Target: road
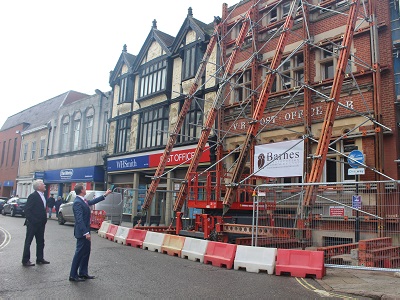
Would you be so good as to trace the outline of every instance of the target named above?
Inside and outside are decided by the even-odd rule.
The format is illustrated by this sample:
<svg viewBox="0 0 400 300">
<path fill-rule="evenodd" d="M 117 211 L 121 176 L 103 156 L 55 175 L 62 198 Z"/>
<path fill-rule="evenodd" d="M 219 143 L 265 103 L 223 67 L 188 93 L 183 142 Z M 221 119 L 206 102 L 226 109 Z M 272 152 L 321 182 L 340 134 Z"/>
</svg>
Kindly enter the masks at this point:
<svg viewBox="0 0 400 300">
<path fill-rule="evenodd" d="M 293 277 L 269 275 L 265 273 L 256 274 L 243 271 L 229 270 L 155 252 L 135 248 L 115 243 L 102 238 L 93 232 L 91 257 L 89 265 L 90 275 L 96 275 L 96 279 L 83 282 L 69 282 L 68 277 L 75 246 L 75 240 L 73 236 L 73 225 L 60 226 L 54 219 L 47 222 L 45 236 L 45 259 L 51 261 L 50 265 L 37 265 L 33 267 L 22 267 L 21 260 L 25 233 L 24 218 L 0 215 L 0 299 L 320 299 L 322 295 L 308 288 L 308 284 L 321 290 L 317 282 L 311 279 L 301 281 Z M 35 261 L 35 240 L 31 247 L 31 261 Z M 335 299 L 325 294 L 325 298 Z"/>
</svg>

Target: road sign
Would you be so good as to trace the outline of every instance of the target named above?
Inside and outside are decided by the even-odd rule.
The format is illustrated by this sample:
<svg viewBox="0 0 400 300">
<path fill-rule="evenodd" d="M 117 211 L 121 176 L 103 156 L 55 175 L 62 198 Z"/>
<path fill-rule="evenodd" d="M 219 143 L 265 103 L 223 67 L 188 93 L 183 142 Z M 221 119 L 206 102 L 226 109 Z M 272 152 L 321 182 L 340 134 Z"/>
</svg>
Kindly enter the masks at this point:
<svg viewBox="0 0 400 300">
<path fill-rule="evenodd" d="M 351 151 L 348 157 L 348 161 L 349 165 L 353 168 L 357 168 L 361 166 L 361 165 L 359 164 L 364 163 L 364 156 L 362 152 L 358 150 L 355 150 Z"/>
<path fill-rule="evenodd" d="M 365 175 L 365 169 L 363 168 L 349 168 L 348 170 L 348 174 L 349 176 L 356 175 Z"/>
<path fill-rule="evenodd" d="M 352 207 L 357 209 L 361 209 L 361 205 L 362 201 L 361 200 L 361 196 L 359 195 L 353 195 L 352 198 Z"/>
</svg>

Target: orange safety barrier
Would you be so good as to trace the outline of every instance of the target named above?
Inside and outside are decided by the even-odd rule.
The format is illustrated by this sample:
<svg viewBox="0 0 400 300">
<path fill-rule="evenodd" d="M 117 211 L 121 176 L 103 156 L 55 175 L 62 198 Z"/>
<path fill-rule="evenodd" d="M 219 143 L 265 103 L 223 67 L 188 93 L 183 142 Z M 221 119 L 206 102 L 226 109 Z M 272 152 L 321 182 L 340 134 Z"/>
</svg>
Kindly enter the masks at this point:
<svg viewBox="0 0 400 300">
<path fill-rule="evenodd" d="M 314 275 L 318 279 L 322 279 L 322 277 L 326 275 L 326 271 L 324 263 L 324 251 L 310 251 L 306 250 L 286 249 L 278 249 L 277 254 L 277 259 L 275 268 L 275 272 L 278 276 L 284 273 L 288 273 L 294 277 L 300 277 L 304 278 L 308 275 Z"/>
<path fill-rule="evenodd" d="M 236 253 L 237 245 L 235 244 L 231 244 L 218 242 L 210 241 L 207 246 L 206 252 L 204 256 L 204 263 L 207 264 L 211 263 L 214 266 L 222 267 L 224 266 L 228 269 L 232 269 Z"/>
<path fill-rule="evenodd" d="M 110 224 L 107 231 L 106 236 L 107 239 L 113 241 L 114 241 L 114 238 L 116 233 L 118 229 L 118 226 L 114 224 Z"/>
<path fill-rule="evenodd" d="M 161 253 L 171 255 L 169 256 L 174 256 L 181 257 L 182 248 L 183 248 L 185 241 L 185 237 L 181 236 L 166 234 L 164 238 L 163 243 L 161 247 Z"/>
<path fill-rule="evenodd" d="M 105 220 L 106 216 L 106 212 L 103 210 L 92 210 L 90 220 L 90 228 L 95 229 L 100 229 L 102 222 Z"/>
<path fill-rule="evenodd" d="M 130 228 L 129 232 L 126 239 L 126 245 L 138 248 L 142 248 L 143 247 L 143 243 L 145 239 L 147 232 L 146 230 L 142 230 L 134 228 Z"/>
</svg>

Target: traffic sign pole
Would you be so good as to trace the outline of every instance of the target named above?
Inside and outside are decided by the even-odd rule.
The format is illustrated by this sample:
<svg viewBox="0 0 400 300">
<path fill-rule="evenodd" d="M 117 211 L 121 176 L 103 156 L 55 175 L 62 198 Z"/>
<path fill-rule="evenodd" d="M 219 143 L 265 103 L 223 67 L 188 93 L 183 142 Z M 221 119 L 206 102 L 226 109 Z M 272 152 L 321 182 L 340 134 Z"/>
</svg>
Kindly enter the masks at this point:
<svg viewBox="0 0 400 300">
<path fill-rule="evenodd" d="M 355 229 L 355 242 L 358 243 L 360 239 L 360 231 L 359 208 L 357 208 L 356 212 Z M 356 175 L 356 195 L 359 196 L 359 183 L 358 185 L 359 179 L 359 175 Z"/>
</svg>

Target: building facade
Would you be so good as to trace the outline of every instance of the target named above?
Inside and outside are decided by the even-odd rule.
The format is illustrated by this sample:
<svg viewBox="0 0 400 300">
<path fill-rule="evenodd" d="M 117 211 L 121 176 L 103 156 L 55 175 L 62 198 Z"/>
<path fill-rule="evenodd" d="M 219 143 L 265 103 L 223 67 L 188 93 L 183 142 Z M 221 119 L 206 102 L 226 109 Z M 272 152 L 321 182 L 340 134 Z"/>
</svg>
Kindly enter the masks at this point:
<svg viewBox="0 0 400 300">
<path fill-rule="evenodd" d="M 146 40 L 137 56 L 128 55 L 124 49 L 110 79 L 114 94 L 112 118 L 110 124 L 110 138 L 107 161 L 108 181 L 125 192 L 125 204 L 124 213 L 129 218 L 140 213 L 146 192 L 168 141 L 176 123 L 185 98 L 193 83 L 199 65 L 213 30 L 213 24 L 207 25 L 194 18 L 190 7 L 176 38 L 157 30 L 157 24 L 155 20 Z M 217 78 L 209 76 L 215 72 L 219 53 L 215 50 L 212 54 L 206 71 L 191 106 L 166 168 L 166 180 L 161 182 L 149 210 L 149 215 L 160 215 L 163 225 L 171 221 L 174 196 L 179 187 L 179 183 L 184 177 L 188 162 L 195 149 L 204 119 L 215 94 L 217 85 Z M 209 165 L 210 159 L 208 152 L 204 154 L 200 163 L 204 166 Z M 187 211 L 188 215 L 194 213 Z"/>
<path fill-rule="evenodd" d="M 26 120 L 24 129 L 18 133 L 21 138 L 20 154 L 18 174 L 15 178 L 15 193 L 21 197 L 26 197 L 33 191 L 32 182 L 36 179 L 43 179 L 47 189 L 46 194 L 65 197 L 73 188 L 77 182 L 85 182 L 88 189 L 104 190 L 105 186 L 104 177 L 105 172 L 103 156 L 105 152 L 108 130 L 108 119 L 111 108 L 110 93 L 105 94 L 101 92 L 92 96 L 73 91 L 69 91 L 32 107 L 16 115 L 15 118 L 19 120 Z M 11 124 L 10 117 L 4 125 Z"/>
</svg>

